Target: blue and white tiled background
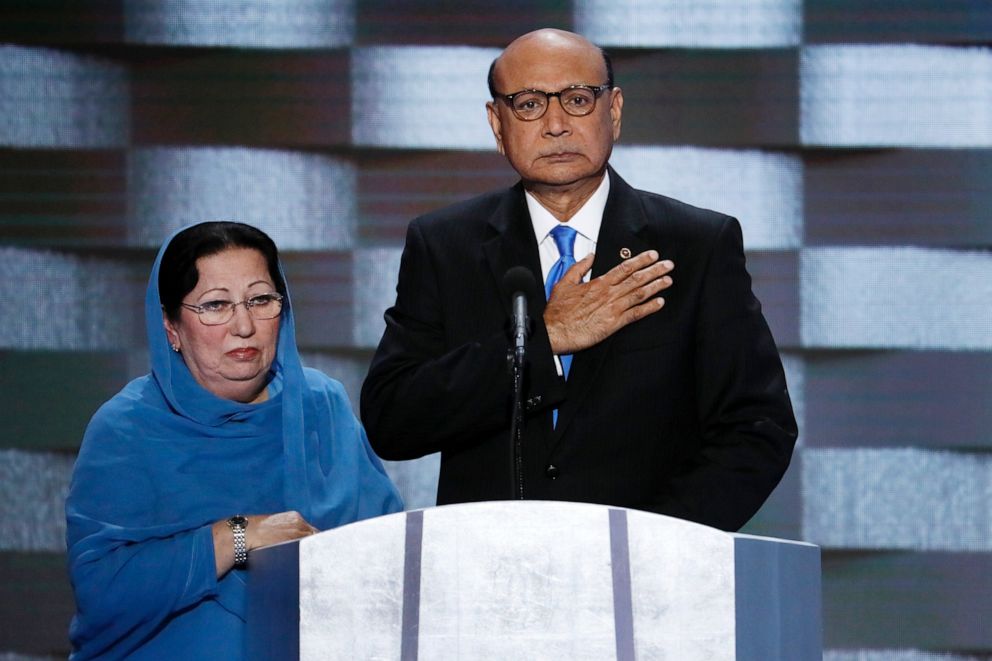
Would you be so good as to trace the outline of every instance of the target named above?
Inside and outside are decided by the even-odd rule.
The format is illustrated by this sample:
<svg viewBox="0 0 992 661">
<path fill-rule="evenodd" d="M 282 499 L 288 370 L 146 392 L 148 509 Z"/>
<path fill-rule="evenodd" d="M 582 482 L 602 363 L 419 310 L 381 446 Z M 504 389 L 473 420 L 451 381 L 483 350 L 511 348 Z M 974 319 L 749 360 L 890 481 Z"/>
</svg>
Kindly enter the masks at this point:
<svg viewBox="0 0 992 661">
<path fill-rule="evenodd" d="M 520 33 L 546 24 L 580 31 L 610 50 L 625 97 L 624 135 L 612 163 L 632 184 L 739 216 L 743 225 L 750 269 L 781 348 L 801 424 L 801 444 L 784 483 L 746 531 L 811 541 L 823 546 L 825 656 L 832 661 L 955 661 L 992 658 L 992 4 L 985 0 L 574 0 L 563 2 L 276 0 L 7 0 L 0 5 L 0 449 L 0 660 L 64 656 L 71 598 L 64 572 L 62 500 L 82 429 L 97 406 L 147 367 L 140 301 L 155 247 L 172 228 L 205 219 L 237 219 L 265 228 L 284 250 L 306 361 L 345 382 L 354 403 L 393 292 L 405 225 L 415 215 L 515 180 L 493 147 L 484 112 L 486 69 L 499 48 Z M 437 458 L 389 466 L 412 508 L 431 505 Z"/>
</svg>

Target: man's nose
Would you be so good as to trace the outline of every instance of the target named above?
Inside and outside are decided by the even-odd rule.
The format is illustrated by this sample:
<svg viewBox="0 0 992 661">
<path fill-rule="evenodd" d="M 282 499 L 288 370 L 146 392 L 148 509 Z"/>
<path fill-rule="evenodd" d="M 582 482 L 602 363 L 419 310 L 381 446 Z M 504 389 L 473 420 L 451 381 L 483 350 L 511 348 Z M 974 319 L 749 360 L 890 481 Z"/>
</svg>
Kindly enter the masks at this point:
<svg viewBox="0 0 992 661">
<path fill-rule="evenodd" d="M 562 104 L 561 97 L 558 96 L 553 99 L 549 99 L 549 104 L 546 112 L 543 118 L 545 125 L 545 133 L 549 135 L 556 136 L 567 134 L 570 130 L 570 125 L 569 123 L 571 116 L 566 113 Z"/>
</svg>

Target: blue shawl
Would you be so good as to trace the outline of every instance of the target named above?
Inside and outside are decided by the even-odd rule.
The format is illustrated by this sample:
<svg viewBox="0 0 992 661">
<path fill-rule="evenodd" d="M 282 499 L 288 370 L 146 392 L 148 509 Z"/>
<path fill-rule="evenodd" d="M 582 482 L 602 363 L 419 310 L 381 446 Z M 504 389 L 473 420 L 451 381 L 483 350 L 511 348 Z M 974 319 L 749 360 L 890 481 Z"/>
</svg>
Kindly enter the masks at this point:
<svg viewBox="0 0 992 661">
<path fill-rule="evenodd" d="M 172 236 L 158 253 L 147 287 L 145 311 L 152 374 L 134 380 L 98 410 L 85 431 L 66 503 L 68 560 L 77 608 L 70 630 L 75 659 L 132 658 L 237 659 L 244 651 L 247 570 L 233 570 L 216 579 L 211 524 L 236 514 L 261 514 L 295 509 L 320 530 L 403 509 L 399 496 L 372 450 L 340 384 L 317 371 L 302 366 L 296 345 L 293 310 L 288 294 L 283 308 L 269 399 L 259 404 L 245 404 L 217 397 L 196 383 L 180 355 L 171 350 L 164 330 L 158 288 L 159 265 Z"/>
</svg>

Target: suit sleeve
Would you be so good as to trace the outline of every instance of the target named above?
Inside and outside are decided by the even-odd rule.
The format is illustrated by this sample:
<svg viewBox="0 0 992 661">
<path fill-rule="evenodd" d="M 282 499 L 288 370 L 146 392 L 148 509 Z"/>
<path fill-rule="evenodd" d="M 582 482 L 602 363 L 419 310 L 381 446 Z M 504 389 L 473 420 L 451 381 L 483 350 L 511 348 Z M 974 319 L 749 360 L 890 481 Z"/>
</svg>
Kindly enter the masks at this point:
<svg viewBox="0 0 992 661">
<path fill-rule="evenodd" d="M 444 272 L 443 257 L 433 254 L 416 220 L 409 227 L 399 273 L 396 303 L 385 314 L 386 327 L 361 392 L 361 418 L 376 454 L 388 460 L 412 459 L 434 452 L 453 449 L 506 427 L 508 433 L 512 404 L 512 381 L 507 359 L 508 339 L 507 328 L 500 327 L 474 340 L 454 345 L 448 341 L 452 319 L 480 314 L 482 307 L 494 304 L 490 297 L 481 293 L 473 304 L 480 308 L 448 309 L 453 305 L 443 291 L 453 278 Z M 562 397 L 565 389 L 555 370 L 549 340 L 542 323 L 537 323 L 530 339 L 527 397 L 537 392 L 551 394 L 540 399 L 547 405 Z"/>
<path fill-rule="evenodd" d="M 697 449 L 671 483 L 671 488 L 649 509 L 733 531 L 739 529 L 754 515 L 778 483 L 789 464 L 798 433 L 778 349 L 751 288 L 751 279 L 746 269 L 741 230 L 737 220 L 727 219 L 720 229 L 705 270 L 695 332 L 695 385 L 699 436 Z"/>
</svg>

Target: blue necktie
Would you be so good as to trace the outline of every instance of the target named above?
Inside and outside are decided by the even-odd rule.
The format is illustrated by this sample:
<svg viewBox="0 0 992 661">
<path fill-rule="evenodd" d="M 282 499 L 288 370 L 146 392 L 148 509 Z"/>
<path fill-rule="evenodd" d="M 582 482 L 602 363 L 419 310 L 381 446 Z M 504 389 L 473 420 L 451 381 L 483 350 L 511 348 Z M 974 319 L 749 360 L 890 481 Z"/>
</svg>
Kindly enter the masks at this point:
<svg viewBox="0 0 992 661">
<path fill-rule="evenodd" d="M 545 286 L 546 299 L 549 299 L 554 286 L 563 276 L 570 267 L 576 263 L 574 256 L 574 243 L 577 232 L 572 227 L 562 224 L 551 230 L 551 235 L 555 242 L 560 256 L 550 270 Z M 572 358 L 571 354 L 563 354 L 559 356 L 565 377 L 567 380 Z"/>
<path fill-rule="evenodd" d="M 575 264 L 574 251 L 574 243 L 577 231 L 568 226 L 563 224 L 556 227 L 551 231 L 551 235 L 555 242 L 560 256 L 551 269 L 545 284 L 546 298 L 550 298 L 551 293 L 554 286 L 571 266 Z M 567 380 L 572 359 L 571 354 L 561 354 L 559 357 L 565 377 Z M 553 409 L 553 426 L 557 427 L 558 409 Z"/>
</svg>

